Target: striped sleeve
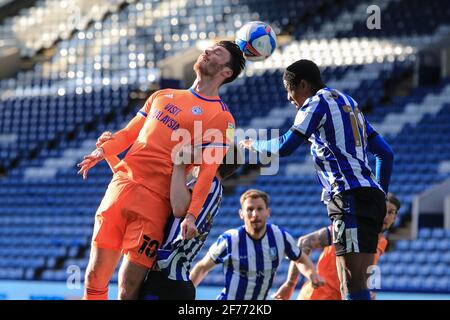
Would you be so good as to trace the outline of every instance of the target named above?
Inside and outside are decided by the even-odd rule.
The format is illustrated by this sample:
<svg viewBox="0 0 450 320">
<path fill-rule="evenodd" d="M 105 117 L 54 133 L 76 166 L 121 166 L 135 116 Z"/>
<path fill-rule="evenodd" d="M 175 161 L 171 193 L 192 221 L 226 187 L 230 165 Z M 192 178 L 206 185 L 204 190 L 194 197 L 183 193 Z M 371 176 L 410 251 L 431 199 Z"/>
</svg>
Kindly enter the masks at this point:
<svg viewBox="0 0 450 320">
<path fill-rule="evenodd" d="M 228 243 L 230 240 L 230 236 L 226 233 L 225 233 L 220 236 L 219 237 L 215 243 L 211 246 L 208 252 L 208 253 L 210 257 L 216 264 L 223 263 L 224 263 L 228 254 Z"/>
<path fill-rule="evenodd" d="M 312 97 L 299 109 L 295 118 L 294 123 L 292 130 L 296 130 L 308 138 L 324 123 L 326 110 L 326 103 L 323 98 L 318 95 Z"/>
<path fill-rule="evenodd" d="M 301 254 L 301 250 L 292 236 L 285 230 L 280 227 L 283 236 L 285 251 L 286 256 L 291 260 L 296 261 L 300 258 Z"/>
</svg>

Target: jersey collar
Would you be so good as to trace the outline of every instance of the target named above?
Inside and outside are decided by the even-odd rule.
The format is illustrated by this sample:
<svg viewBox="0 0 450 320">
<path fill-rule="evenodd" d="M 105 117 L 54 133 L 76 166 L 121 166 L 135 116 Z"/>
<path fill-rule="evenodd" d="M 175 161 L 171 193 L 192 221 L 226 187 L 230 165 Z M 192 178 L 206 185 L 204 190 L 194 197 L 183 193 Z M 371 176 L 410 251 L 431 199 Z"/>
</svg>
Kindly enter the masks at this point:
<svg viewBox="0 0 450 320">
<path fill-rule="evenodd" d="M 202 96 L 198 93 L 191 87 L 189 90 L 193 95 L 200 99 L 211 102 L 221 102 L 221 99 L 217 96 L 211 97 L 214 99 L 205 98 L 207 97 Z"/>
</svg>

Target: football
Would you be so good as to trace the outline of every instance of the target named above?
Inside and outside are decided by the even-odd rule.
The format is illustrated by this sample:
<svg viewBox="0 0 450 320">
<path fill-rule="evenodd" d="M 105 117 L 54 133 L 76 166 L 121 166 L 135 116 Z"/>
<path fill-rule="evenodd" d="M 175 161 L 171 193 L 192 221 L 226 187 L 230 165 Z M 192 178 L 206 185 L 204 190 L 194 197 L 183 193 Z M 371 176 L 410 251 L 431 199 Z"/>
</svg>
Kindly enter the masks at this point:
<svg viewBox="0 0 450 320">
<path fill-rule="evenodd" d="M 259 21 L 252 21 L 243 25 L 236 33 L 236 42 L 244 54 L 245 58 L 250 61 L 262 61 L 269 57 L 274 51 L 277 44 L 276 39 L 276 35 L 273 29 L 269 24 Z"/>
</svg>

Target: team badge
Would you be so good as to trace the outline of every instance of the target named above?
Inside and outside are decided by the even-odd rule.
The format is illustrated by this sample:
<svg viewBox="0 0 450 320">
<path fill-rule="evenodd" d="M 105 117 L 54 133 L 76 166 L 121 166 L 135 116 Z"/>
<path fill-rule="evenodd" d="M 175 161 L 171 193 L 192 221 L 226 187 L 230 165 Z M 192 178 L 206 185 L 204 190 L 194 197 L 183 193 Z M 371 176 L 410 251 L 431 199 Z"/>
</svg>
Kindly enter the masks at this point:
<svg viewBox="0 0 450 320">
<path fill-rule="evenodd" d="M 270 247 L 269 254 L 270 256 L 272 261 L 276 260 L 277 258 L 277 249 L 272 247 L 271 249 Z"/>
<path fill-rule="evenodd" d="M 226 130 L 226 136 L 228 140 L 233 141 L 234 139 L 234 131 L 235 127 L 232 123 L 228 122 L 228 126 Z"/>
<path fill-rule="evenodd" d="M 204 112 L 203 111 L 199 106 L 193 106 L 191 110 L 192 114 L 196 115 L 200 115 Z"/>
</svg>

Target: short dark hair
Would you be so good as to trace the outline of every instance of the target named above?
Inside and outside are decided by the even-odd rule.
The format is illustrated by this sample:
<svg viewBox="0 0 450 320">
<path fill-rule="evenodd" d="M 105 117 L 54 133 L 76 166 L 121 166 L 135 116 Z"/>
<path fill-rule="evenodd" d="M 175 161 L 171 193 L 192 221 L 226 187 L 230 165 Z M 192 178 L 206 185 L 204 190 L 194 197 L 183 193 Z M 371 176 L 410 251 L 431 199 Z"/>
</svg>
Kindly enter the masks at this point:
<svg viewBox="0 0 450 320">
<path fill-rule="evenodd" d="M 401 203 L 399 199 L 392 193 L 388 193 L 386 199 L 387 197 L 387 201 L 391 203 L 395 206 L 396 206 L 398 212 L 399 208 L 400 210 L 401 204 Z"/>
<path fill-rule="evenodd" d="M 224 80 L 222 84 L 230 83 L 236 79 L 242 71 L 244 69 L 246 60 L 245 59 L 243 53 L 239 47 L 235 42 L 229 41 L 220 41 L 215 45 L 223 47 L 231 54 L 230 61 L 226 64 L 233 72 L 232 76 Z"/>
<path fill-rule="evenodd" d="M 228 152 L 227 152 L 222 161 L 222 164 L 219 166 L 218 171 L 219 174 L 222 179 L 226 179 L 232 175 L 242 166 L 243 162 L 243 157 L 242 153 L 235 143 L 233 146 L 229 148 Z"/>
<path fill-rule="evenodd" d="M 303 59 L 295 62 L 287 67 L 283 75 L 283 79 L 288 87 L 293 88 L 297 87 L 301 80 L 305 80 L 306 81 L 315 88 L 319 89 L 325 86 L 323 82 L 321 77 L 321 73 L 318 67 L 314 62 L 310 60 Z"/>
</svg>

